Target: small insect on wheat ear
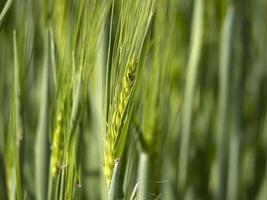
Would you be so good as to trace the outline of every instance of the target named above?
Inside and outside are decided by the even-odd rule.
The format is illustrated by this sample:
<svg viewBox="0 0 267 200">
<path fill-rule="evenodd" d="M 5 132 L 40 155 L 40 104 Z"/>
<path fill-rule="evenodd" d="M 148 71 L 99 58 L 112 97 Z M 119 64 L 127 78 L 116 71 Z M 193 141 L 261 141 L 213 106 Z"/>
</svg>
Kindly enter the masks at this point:
<svg viewBox="0 0 267 200">
<path fill-rule="evenodd" d="M 128 78 L 133 82 L 135 79 L 135 74 L 133 73 L 128 73 Z"/>
<path fill-rule="evenodd" d="M 137 60 L 136 56 L 135 58 L 134 56 L 130 61 L 128 65 L 127 72 L 127 80 L 130 85 L 131 86 L 132 86 L 135 80 L 136 76 Z"/>
</svg>

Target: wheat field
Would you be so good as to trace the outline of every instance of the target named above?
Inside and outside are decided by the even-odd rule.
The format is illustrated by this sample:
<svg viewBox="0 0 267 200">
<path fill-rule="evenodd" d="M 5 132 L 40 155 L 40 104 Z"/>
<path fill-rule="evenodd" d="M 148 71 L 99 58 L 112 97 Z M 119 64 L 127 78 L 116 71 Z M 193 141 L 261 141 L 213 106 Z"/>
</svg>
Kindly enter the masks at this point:
<svg viewBox="0 0 267 200">
<path fill-rule="evenodd" d="M 66 200 L 78 199 L 101 200 L 123 199 L 128 200 L 225 200 L 267 200 L 267 0 L 191 0 L 187 1 L 173 0 L 0 0 L 0 200 L 49 200 L 53 199 Z"/>
</svg>

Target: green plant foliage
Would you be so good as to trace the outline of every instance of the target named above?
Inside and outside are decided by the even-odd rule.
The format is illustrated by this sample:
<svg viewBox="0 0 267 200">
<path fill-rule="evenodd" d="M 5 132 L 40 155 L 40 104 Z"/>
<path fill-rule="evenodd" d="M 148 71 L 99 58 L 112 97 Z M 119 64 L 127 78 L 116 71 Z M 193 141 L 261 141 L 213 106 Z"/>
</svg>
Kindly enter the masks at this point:
<svg viewBox="0 0 267 200">
<path fill-rule="evenodd" d="M 112 200 L 118 199 L 135 200 L 165 199 L 169 200 L 184 199 L 214 199 L 223 200 L 254 199 L 263 200 L 267 199 L 267 25 L 267 0 L 252 1 L 246 0 L 197 0 L 187 1 L 165 0 L 0 0 L 0 200 L 27 199 L 48 200 L 52 199 L 69 200 L 75 199 Z"/>
</svg>

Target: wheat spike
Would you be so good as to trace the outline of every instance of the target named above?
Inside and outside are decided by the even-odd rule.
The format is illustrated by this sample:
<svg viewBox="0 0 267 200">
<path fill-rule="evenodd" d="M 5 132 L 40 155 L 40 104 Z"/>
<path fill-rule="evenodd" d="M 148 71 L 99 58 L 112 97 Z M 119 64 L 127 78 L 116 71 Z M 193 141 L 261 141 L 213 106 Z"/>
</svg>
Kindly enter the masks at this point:
<svg viewBox="0 0 267 200">
<path fill-rule="evenodd" d="M 136 69 L 137 63 L 135 59 L 131 59 L 129 63 L 127 66 L 126 72 L 123 77 L 121 90 L 119 94 L 116 98 L 115 105 L 111 120 L 108 124 L 107 132 L 105 140 L 104 152 L 104 156 L 103 161 L 104 161 L 103 168 L 104 174 L 106 178 L 107 185 L 109 186 L 110 184 L 113 172 L 115 161 L 119 159 L 120 158 L 115 158 L 115 149 L 117 142 L 119 139 L 119 133 L 122 123 L 123 117 L 125 114 L 126 110 L 132 90 L 134 85 Z"/>
<path fill-rule="evenodd" d="M 61 143 L 62 129 L 62 112 L 60 111 L 58 111 L 56 120 L 56 124 L 53 135 L 52 151 L 51 158 L 51 167 L 52 175 L 55 176 L 58 168 L 59 168 L 59 162 L 60 156 L 62 149 L 60 143 Z"/>
</svg>

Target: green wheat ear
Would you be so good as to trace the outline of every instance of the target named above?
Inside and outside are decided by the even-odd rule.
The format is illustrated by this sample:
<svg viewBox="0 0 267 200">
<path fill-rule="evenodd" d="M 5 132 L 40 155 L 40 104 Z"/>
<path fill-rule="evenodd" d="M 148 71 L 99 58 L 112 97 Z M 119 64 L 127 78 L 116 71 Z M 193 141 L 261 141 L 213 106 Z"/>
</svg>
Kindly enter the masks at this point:
<svg viewBox="0 0 267 200">
<path fill-rule="evenodd" d="M 111 181 L 114 167 L 115 161 L 120 159 L 115 157 L 116 147 L 120 138 L 120 132 L 123 122 L 123 117 L 125 116 L 129 99 L 131 95 L 134 86 L 136 70 L 137 68 L 137 60 L 134 58 L 132 58 L 127 65 L 126 69 L 126 73 L 124 75 L 122 79 L 122 87 L 119 93 L 116 98 L 115 103 L 114 111 L 112 115 L 111 121 L 108 124 L 108 128 L 105 140 L 104 150 L 103 165 L 103 169 L 107 184 L 109 186 Z"/>
<path fill-rule="evenodd" d="M 50 163 L 51 171 L 53 177 L 57 174 L 60 167 L 62 158 L 63 157 L 65 142 L 66 139 L 65 134 L 66 130 L 65 123 L 68 117 L 68 109 L 66 106 L 66 104 L 68 100 L 70 92 L 71 91 L 69 87 L 65 88 L 63 89 L 65 89 L 65 93 L 64 94 L 60 93 L 59 96 L 59 100 L 57 104 L 55 121 L 55 125 L 53 131 L 53 136 L 52 145 L 51 150 L 52 148 Z"/>
<path fill-rule="evenodd" d="M 63 106 L 59 106 L 61 107 L 57 110 L 56 119 L 56 123 L 53 134 L 52 150 L 51 159 L 50 164 L 51 162 L 51 171 L 53 176 L 55 176 L 59 168 L 60 158 L 62 154 L 63 149 L 62 144 L 63 146 L 63 138 L 62 140 L 63 135 L 62 124 L 62 120 Z"/>
</svg>

